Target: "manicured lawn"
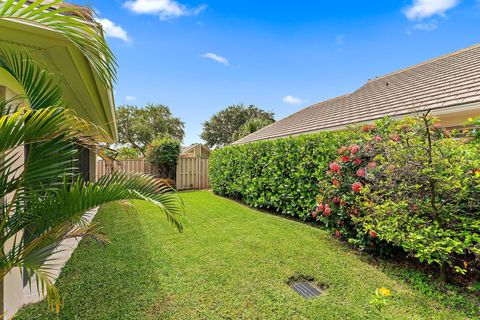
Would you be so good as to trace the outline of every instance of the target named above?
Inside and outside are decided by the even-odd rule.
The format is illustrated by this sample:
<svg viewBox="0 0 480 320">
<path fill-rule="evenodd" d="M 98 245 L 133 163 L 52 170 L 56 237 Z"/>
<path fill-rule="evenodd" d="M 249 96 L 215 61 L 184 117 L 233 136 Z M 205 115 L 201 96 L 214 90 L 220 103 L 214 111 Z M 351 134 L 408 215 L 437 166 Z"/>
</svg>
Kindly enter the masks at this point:
<svg viewBox="0 0 480 320">
<path fill-rule="evenodd" d="M 380 319 L 371 309 L 368 301 L 376 288 L 385 287 L 395 290 L 394 302 L 381 313 L 387 319 L 466 319 L 460 313 L 445 309 L 426 297 L 363 261 L 355 253 L 323 231 L 306 225 L 256 211 L 206 192 L 183 193 L 187 208 L 184 234 L 179 234 L 152 205 L 142 202 L 114 204 L 103 207 L 95 219 L 103 225 L 112 243 L 105 247 L 88 241 L 83 241 L 64 271 L 58 284 L 64 303 L 59 319 Z M 286 281 L 295 274 L 310 275 L 328 288 L 323 296 L 309 300 L 302 298 L 286 285 Z M 44 303 L 26 308 L 19 314 L 18 319 L 55 319 Z"/>
</svg>

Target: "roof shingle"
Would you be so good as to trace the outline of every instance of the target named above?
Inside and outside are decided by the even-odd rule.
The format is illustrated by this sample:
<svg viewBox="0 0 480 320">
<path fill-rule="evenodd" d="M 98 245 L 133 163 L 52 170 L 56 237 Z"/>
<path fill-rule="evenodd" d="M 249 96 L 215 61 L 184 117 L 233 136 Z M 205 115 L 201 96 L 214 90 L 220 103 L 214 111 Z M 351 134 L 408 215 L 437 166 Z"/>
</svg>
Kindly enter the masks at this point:
<svg viewBox="0 0 480 320">
<path fill-rule="evenodd" d="M 386 116 L 398 116 L 423 111 L 455 106 L 480 101 L 480 43 L 473 46 L 414 66 L 379 77 L 369 81 L 355 92 L 316 104 L 306 108 L 237 141 L 233 144 L 240 144 L 326 130 L 343 128 L 348 125 L 371 121 Z"/>
</svg>

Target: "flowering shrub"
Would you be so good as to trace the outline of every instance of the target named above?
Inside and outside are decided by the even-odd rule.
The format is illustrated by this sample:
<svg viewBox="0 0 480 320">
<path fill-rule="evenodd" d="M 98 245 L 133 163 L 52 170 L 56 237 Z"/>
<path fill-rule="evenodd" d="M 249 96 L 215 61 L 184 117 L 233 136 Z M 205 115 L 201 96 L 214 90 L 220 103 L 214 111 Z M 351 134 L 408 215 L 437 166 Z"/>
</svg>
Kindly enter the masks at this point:
<svg viewBox="0 0 480 320">
<path fill-rule="evenodd" d="M 378 153 L 374 159 L 378 165 L 369 178 L 367 186 L 357 200 L 364 214 L 353 221 L 366 231 L 373 230 L 377 233 L 379 238 L 393 245 L 403 248 L 406 252 L 423 262 L 438 264 L 442 270 L 446 267 L 450 267 L 461 273 L 477 268 L 480 257 L 480 174 L 480 156 L 468 138 L 442 129 L 439 122 L 425 115 L 417 118 L 391 123 L 392 139 L 380 143 Z"/>
<path fill-rule="evenodd" d="M 331 179 L 322 183 L 317 209 L 311 215 L 332 229 L 336 236 L 344 238 L 355 244 L 377 250 L 384 250 L 390 247 L 399 247 L 422 262 L 435 263 L 442 268 L 449 267 L 461 273 L 477 268 L 480 257 L 480 158 L 476 148 L 470 143 L 471 139 L 442 129 L 439 123 L 427 116 L 396 122 L 386 118 L 372 126 L 356 128 L 357 138 L 352 145 L 340 147 L 338 158 L 330 164 L 327 172 Z"/>
<path fill-rule="evenodd" d="M 345 239 L 363 248 L 378 246 L 377 235 L 373 230 L 365 232 L 353 221 L 363 213 L 357 203 L 357 198 L 368 183 L 370 178 L 370 173 L 377 165 L 374 159 L 379 152 L 379 145 L 385 138 L 383 133 L 388 131 L 388 125 L 382 125 L 383 130 L 379 130 L 376 125 L 367 125 L 362 127 L 352 128 L 356 138 L 351 140 L 349 145 L 341 146 L 337 152 L 337 158 L 329 164 L 327 174 L 329 178 L 320 182 L 320 194 L 317 199 L 318 204 L 311 216 L 318 221 L 322 223 L 331 230 L 336 237 Z"/>
<path fill-rule="evenodd" d="M 354 128 L 344 132 L 323 132 L 318 134 L 228 147 L 214 151 L 210 159 L 210 182 L 215 193 L 239 199 L 252 206 L 276 210 L 282 213 L 305 218 L 313 218 L 328 227 L 334 236 L 344 239 L 362 248 L 381 253 L 389 252 L 393 249 L 401 250 L 423 262 L 439 265 L 442 270 L 450 269 L 462 273 L 480 269 L 480 157 L 477 129 L 468 133 L 443 130 L 435 119 L 424 116 L 397 121 L 387 118 L 378 121 L 373 124 Z"/>
</svg>

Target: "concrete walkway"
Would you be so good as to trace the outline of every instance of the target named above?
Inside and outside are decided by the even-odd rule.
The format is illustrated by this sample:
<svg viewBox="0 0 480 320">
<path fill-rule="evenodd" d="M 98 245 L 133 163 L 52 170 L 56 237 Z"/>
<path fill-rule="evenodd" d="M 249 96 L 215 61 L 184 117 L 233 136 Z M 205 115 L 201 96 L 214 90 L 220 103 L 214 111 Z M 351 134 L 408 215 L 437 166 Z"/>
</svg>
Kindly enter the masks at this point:
<svg viewBox="0 0 480 320">
<path fill-rule="evenodd" d="M 74 250 L 77 248 L 81 238 L 71 238 L 65 240 L 54 250 L 50 256 L 52 260 L 49 261 L 49 265 L 53 263 L 56 265 L 49 267 L 51 275 L 50 279 L 55 283 L 59 276 L 61 271 L 72 255 Z M 35 277 L 32 277 L 29 284 L 24 287 L 23 294 L 23 304 L 26 305 L 42 301 L 45 297 L 45 292 L 41 293 L 37 291 L 37 283 Z M 92 221 L 98 210 L 98 208 L 89 211 L 83 216 L 89 223 Z"/>
</svg>

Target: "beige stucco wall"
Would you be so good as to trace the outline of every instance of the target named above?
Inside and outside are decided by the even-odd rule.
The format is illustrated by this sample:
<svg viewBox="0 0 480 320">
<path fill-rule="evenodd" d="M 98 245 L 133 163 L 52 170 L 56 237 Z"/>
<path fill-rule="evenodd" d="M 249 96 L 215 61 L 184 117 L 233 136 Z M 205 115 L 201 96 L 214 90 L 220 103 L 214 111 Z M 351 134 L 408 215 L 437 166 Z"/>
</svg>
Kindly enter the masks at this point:
<svg viewBox="0 0 480 320">
<path fill-rule="evenodd" d="M 480 115 L 480 104 L 476 105 L 473 105 L 468 108 L 458 108 L 456 112 L 455 109 L 447 110 L 445 112 L 439 111 L 431 113 L 440 119 L 441 123 L 443 127 L 457 127 L 461 126 L 470 118 L 474 118 Z"/>
<path fill-rule="evenodd" d="M 5 319 L 10 319 L 23 304 L 23 280 L 20 268 L 14 268 L 4 279 L 1 285 L 0 304 L 1 304 L 0 313 L 3 313 Z M 12 98 L 16 95 L 13 91 L 3 86 L 0 86 L 0 100 L 7 100 Z M 23 146 L 15 150 L 20 156 L 15 166 L 23 164 L 25 155 Z M 11 238 L 5 245 L 5 250 L 8 251 L 12 248 L 15 239 Z M 7 195 L 7 202 L 12 201 L 13 194 Z M 17 233 L 17 241 L 22 237 L 22 233 Z"/>
</svg>

